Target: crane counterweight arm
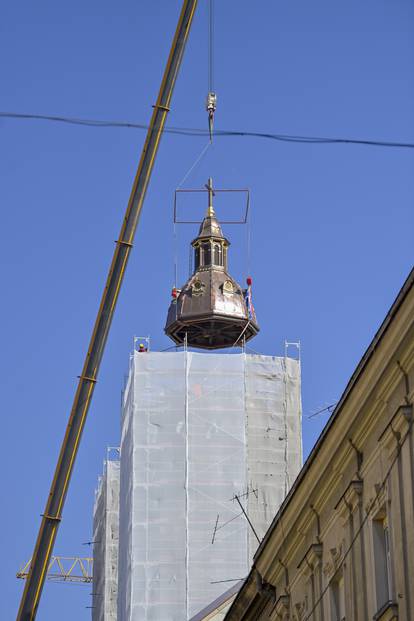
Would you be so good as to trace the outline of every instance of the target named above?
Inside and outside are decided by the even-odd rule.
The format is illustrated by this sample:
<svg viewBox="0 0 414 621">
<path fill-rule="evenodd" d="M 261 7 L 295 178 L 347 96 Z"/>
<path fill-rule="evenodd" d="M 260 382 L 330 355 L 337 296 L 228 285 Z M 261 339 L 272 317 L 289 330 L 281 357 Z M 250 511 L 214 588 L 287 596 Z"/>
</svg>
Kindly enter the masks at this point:
<svg viewBox="0 0 414 621">
<path fill-rule="evenodd" d="M 99 369 L 123 278 L 132 247 L 134 236 L 169 108 L 170 102 L 198 0 L 184 0 L 175 34 L 156 103 L 154 108 L 126 212 L 116 246 L 83 368 L 79 380 L 53 480 L 38 534 L 16 621 L 31 621 L 35 619 L 60 520 L 83 429 L 97 379 Z"/>
</svg>

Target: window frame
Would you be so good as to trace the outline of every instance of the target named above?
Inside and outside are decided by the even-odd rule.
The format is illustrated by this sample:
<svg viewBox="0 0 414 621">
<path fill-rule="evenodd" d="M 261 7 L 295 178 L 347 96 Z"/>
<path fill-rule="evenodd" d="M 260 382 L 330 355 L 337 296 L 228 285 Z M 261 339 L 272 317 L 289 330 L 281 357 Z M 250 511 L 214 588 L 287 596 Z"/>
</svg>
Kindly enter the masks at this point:
<svg viewBox="0 0 414 621">
<path fill-rule="evenodd" d="M 329 583 L 330 601 L 330 617 L 331 621 L 346 621 L 346 609 L 345 586 L 345 579 L 343 570 L 341 568 L 335 575 Z"/>
<path fill-rule="evenodd" d="M 373 564 L 373 575 L 375 594 L 375 601 L 376 609 L 379 610 L 393 599 L 392 551 L 389 523 L 388 517 L 384 507 L 372 518 L 371 525 L 372 554 Z"/>
<path fill-rule="evenodd" d="M 209 241 L 205 241 L 201 242 L 202 258 L 202 267 L 208 267 L 212 265 L 212 245 L 210 239 Z"/>
</svg>

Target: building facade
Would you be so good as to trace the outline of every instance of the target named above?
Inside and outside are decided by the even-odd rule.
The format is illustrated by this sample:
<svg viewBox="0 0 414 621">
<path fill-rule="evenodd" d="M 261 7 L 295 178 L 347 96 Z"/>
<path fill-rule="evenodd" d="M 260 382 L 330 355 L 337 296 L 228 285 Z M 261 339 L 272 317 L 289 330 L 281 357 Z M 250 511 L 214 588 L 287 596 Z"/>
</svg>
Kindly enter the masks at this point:
<svg viewBox="0 0 414 621">
<path fill-rule="evenodd" d="M 414 476 L 413 443 L 414 353 L 414 272 L 412 272 L 350 380 L 342 398 L 255 554 L 253 567 L 226 615 L 226 621 L 368 621 L 414 620 Z"/>
</svg>

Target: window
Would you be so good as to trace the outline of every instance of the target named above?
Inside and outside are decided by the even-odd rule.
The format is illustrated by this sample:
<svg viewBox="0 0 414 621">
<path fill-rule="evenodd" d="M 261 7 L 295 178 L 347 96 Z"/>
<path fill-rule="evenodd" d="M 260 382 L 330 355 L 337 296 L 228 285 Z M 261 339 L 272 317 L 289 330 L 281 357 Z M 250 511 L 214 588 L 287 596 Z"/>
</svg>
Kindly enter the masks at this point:
<svg viewBox="0 0 414 621">
<path fill-rule="evenodd" d="M 342 572 L 334 578 L 330 584 L 330 597 L 331 617 L 332 621 L 345 621 L 346 618 L 345 613 L 345 599 L 344 580 Z"/>
<path fill-rule="evenodd" d="M 195 270 L 198 270 L 200 266 L 200 247 L 196 245 L 194 254 L 195 258 Z"/>
<path fill-rule="evenodd" d="M 372 523 L 374 562 L 374 567 L 376 594 L 376 599 L 377 609 L 379 609 L 392 599 L 391 594 L 392 586 L 391 557 L 389 533 L 388 523 L 386 515 L 382 512 Z"/>
<path fill-rule="evenodd" d="M 211 265 L 211 246 L 210 242 L 206 242 L 202 244 L 203 254 L 203 266 L 207 266 Z"/>
<path fill-rule="evenodd" d="M 213 261 L 214 265 L 221 266 L 223 265 L 222 258 L 222 249 L 221 245 L 217 244 L 214 244 L 214 255 L 213 253 L 214 258 Z"/>
</svg>

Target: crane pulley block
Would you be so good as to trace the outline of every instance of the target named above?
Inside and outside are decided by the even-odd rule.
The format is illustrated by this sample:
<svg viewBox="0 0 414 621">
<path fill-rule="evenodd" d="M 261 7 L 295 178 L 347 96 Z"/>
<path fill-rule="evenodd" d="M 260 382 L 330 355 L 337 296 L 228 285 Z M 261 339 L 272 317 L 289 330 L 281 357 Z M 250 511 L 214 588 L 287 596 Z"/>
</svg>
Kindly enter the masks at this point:
<svg viewBox="0 0 414 621">
<path fill-rule="evenodd" d="M 217 105 L 217 96 L 215 92 L 209 92 L 206 99 L 206 109 L 209 114 L 210 115 L 214 115 Z"/>
</svg>

